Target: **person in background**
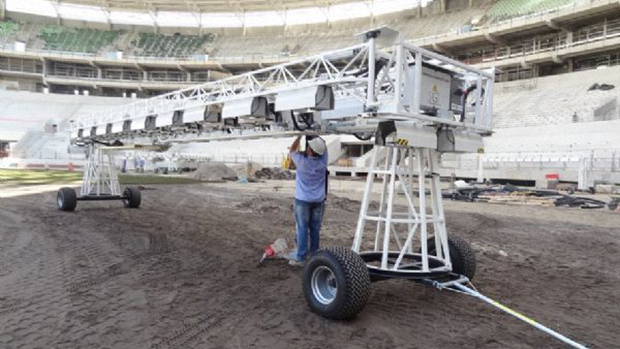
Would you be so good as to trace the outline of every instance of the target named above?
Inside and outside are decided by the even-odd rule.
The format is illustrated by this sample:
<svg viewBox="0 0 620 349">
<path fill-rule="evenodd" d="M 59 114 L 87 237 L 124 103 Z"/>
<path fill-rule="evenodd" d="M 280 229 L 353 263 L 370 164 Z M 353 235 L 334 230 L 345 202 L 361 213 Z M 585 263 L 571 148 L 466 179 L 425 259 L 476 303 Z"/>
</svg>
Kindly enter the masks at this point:
<svg viewBox="0 0 620 349">
<path fill-rule="evenodd" d="M 319 249 L 320 237 L 320 231 L 325 207 L 327 175 L 328 155 L 326 144 L 322 138 L 316 137 L 308 140 L 305 152 L 300 151 L 301 136 L 298 136 L 290 148 L 291 157 L 296 167 L 294 214 L 295 212 L 297 252 L 296 259 L 288 261 L 292 266 L 302 266 L 309 255 Z"/>
</svg>

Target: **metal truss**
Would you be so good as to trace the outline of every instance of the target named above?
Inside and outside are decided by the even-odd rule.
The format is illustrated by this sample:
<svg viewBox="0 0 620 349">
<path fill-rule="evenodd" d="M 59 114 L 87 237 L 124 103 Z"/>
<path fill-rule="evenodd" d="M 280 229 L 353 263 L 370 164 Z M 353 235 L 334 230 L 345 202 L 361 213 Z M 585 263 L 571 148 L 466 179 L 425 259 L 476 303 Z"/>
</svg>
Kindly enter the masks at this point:
<svg viewBox="0 0 620 349">
<path fill-rule="evenodd" d="M 354 96 L 364 101 L 365 95 L 361 85 L 368 83 L 368 79 L 363 76 L 368 74 L 369 54 L 370 44 L 366 43 L 295 61 L 270 67 L 189 88 L 184 89 L 102 111 L 75 121 L 71 129 L 87 129 L 91 127 L 105 127 L 107 124 L 140 119 L 153 115 L 159 115 L 176 111 L 216 104 L 221 104 L 240 99 L 264 96 L 272 96 L 280 92 L 289 91 L 317 85 L 331 85 L 339 95 Z"/>
<path fill-rule="evenodd" d="M 363 106 L 362 110 L 329 121 L 335 127 L 323 128 L 325 132 L 348 133 L 344 120 L 355 120 L 364 122 L 373 119 L 413 120 L 419 123 L 434 125 L 447 125 L 478 133 L 489 133 L 491 129 L 493 84 L 494 76 L 492 72 L 482 71 L 426 50 L 399 41 L 390 45 L 378 45 L 377 37 L 381 34 L 381 30 L 367 32 L 365 43 L 258 70 L 151 98 L 106 110 L 75 120 L 72 124 L 72 137 L 76 139 L 79 129 L 85 134 L 95 126 L 97 135 L 104 135 L 106 128 L 114 129 L 120 137 L 120 124 L 128 120 L 142 122 L 148 117 L 166 117 L 177 111 L 214 105 L 223 106 L 230 102 L 264 96 L 271 105 L 280 93 L 289 93 L 311 87 L 329 86 L 334 94 L 336 112 L 340 108 L 338 101 L 347 99 L 355 101 Z M 421 109 L 430 97 L 423 90 L 423 81 L 426 77 L 422 67 L 432 67 L 446 72 L 473 88 L 472 98 L 465 107 L 467 117 L 459 118 L 434 115 Z"/>
<path fill-rule="evenodd" d="M 81 197 L 98 196 L 119 196 L 121 195 L 117 172 L 114 160 L 114 151 L 100 145 L 90 144 L 88 150 L 88 157 L 83 174 L 83 181 L 81 191 Z"/>
<path fill-rule="evenodd" d="M 367 261 L 370 272 L 386 276 L 398 273 L 403 274 L 426 276 L 438 273 L 446 273 L 451 271 L 450 254 L 443 251 L 449 251 L 439 176 L 437 169 L 437 151 L 430 149 L 390 146 L 386 147 L 376 146 L 371 167 L 369 171 L 352 249 L 359 254 Z M 379 206 L 377 210 L 371 212 L 370 207 L 375 176 L 382 176 L 383 180 L 378 198 Z M 404 194 L 407 210 L 396 213 L 395 202 L 398 193 Z M 427 244 L 429 236 L 429 226 L 433 227 L 435 243 L 434 253 L 430 253 Z M 364 237 L 366 223 L 376 224 L 374 237 Z M 414 192 L 414 183 L 417 183 L 418 193 L 416 198 Z M 414 246 L 419 246 L 418 250 L 414 252 Z M 430 201 L 430 213 L 427 206 Z"/>
</svg>

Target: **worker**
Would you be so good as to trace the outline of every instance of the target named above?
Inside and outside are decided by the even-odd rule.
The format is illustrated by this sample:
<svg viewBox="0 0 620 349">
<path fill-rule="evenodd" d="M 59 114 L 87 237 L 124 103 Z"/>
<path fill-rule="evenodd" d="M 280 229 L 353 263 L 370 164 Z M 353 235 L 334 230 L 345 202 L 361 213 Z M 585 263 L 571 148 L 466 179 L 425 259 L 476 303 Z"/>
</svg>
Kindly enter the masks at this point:
<svg viewBox="0 0 620 349">
<path fill-rule="evenodd" d="M 296 167 L 295 190 L 295 200 L 294 209 L 296 225 L 296 234 L 297 250 L 296 259 L 291 259 L 288 264 L 302 267 L 308 255 L 318 250 L 320 239 L 320 230 L 325 206 L 328 156 L 326 144 L 322 138 L 316 137 L 308 140 L 305 152 L 300 151 L 301 136 L 298 136 L 290 148 L 291 157 Z"/>
</svg>

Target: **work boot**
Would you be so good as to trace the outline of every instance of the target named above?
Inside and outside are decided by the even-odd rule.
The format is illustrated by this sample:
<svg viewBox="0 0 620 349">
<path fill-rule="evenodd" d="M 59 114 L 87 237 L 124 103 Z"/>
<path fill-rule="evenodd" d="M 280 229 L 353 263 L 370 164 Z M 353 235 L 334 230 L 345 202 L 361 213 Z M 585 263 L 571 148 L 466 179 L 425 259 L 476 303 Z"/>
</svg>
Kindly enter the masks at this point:
<svg viewBox="0 0 620 349">
<path fill-rule="evenodd" d="M 303 267 L 305 263 L 304 262 L 300 262 L 296 260 L 289 260 L 289 265 L 296 267 Z"/>
</svg>

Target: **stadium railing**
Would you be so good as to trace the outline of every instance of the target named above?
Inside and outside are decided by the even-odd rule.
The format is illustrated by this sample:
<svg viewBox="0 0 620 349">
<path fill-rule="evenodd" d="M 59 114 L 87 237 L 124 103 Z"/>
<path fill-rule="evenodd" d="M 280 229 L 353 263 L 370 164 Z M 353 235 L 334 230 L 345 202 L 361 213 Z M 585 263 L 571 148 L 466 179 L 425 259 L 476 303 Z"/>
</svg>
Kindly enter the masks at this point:
<svg viewBox="0 0 620 349">
<path fill-rule="evenodd" d="M 620 18 L 598 24 L 586 27 L 572 33 L 573 37 L 571 42 L 566 32 L 543 37 L 530 39 L 511 46 L 498 48 L 492 51 L 482 52 L 482 57 L 481 61 L 486 62 L 495 61 L 553 51 L 557 51 L 568 48 L 575 47 L 599 41 L 612 39 L 620 36 Z"/>
<path fill-rule="evenodd" d="M 490 32 L 494 28 L 502 27 L 506 26 L 511 27 L 521 25 L 526 23 L 545 20 L 545 17 L 554 13 L 564 11 L 573 11 L 580 10 L 584 7 L 590 5 L 602 5 L 616 2 L 616 0 L 575 0 L 573 3 L 560 7 L 508 19 L 498 20 L 489 19 L 478 26 L 473 26 L 470 30 L 466 31 L 473 34 L 477 32 L 485 30 Z M 433 44 L 440 39 L 447 38 L 456 34 L 463 34 L 463 30 L 454 30 L 443 34 L 431 35 L 410 40 L 411 43 L 420 46 Z"/>
</svg>

